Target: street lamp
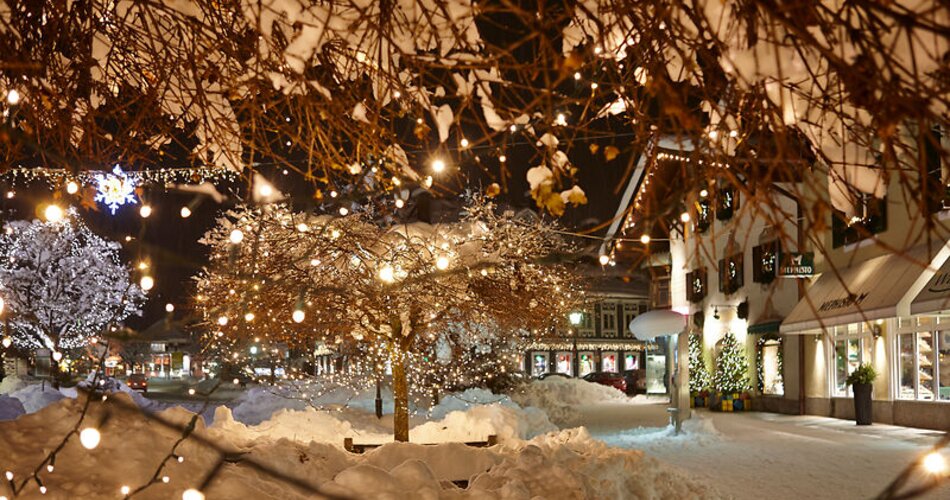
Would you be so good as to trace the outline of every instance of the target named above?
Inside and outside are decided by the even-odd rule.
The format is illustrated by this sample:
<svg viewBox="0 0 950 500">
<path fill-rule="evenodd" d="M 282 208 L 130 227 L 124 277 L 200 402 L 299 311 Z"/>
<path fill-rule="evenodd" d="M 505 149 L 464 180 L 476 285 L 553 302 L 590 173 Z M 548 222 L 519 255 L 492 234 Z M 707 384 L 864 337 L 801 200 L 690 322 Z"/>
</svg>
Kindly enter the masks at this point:
<svg viewBox="0 0 950 500">
<path fill-rule="evenodd" d="M 575 311 L 569 314 L 569 320 L 572 325 L 573 341 L 572 366 L 572 375 L 576 377 L 579 372 L 579 366 L 577 342 L 578 330 L 577 326 L 583 321 L 583 312 Z"/>
</svg>

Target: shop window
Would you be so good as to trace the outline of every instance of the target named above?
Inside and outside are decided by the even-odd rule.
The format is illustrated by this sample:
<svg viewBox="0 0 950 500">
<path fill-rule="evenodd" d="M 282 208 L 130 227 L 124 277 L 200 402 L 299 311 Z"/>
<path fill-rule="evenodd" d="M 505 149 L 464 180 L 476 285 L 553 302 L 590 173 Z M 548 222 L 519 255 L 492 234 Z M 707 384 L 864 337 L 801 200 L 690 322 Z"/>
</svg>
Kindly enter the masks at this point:
<svg viewBox="0 0 950 500">
<path fill-rule="evenodd" d="M 773 241 L 761 244 L 753 248 L 752 259 L 753 257 L 753 282 L 766 284 L 771 283 L 775 279 L 777 275 L 780 247 L 778 239 Z"/>
<path fill-rule="evenodd" d="M 606 352 L 602 354 L 601 367 L 602 371 L 607 372 L 618 372 L 618 354 L 615 352 Z"/>
<path fill-rule="evenodd" d="M 588 352 L 584 352 L 579 354 L 579 376 L 582 377 L 586 375 L 595 371 L 594 358 L 593 353 Z"/>
<path fill-rule="evenodd" d="M 704 233 L 710 228 L 712 220 L 712 210 L 710 201 L 704 198 L 697 202 L 697 211 L 695 226 L 695 231 L 699 233 Z"/>
<path fill-rule="evenodd" d="M 924 331 L 901 334 L 899 338 L 900 365 L 899 370 L 900 387 L 899 398 L 932 401 L 950 401 L 950 330 L 944 331 Z"/>
<path fill-rule="evenodd" d="M 782 342 L 780 338 L 774 338 L 762 337 L 757 342 L 757 356 L 758 388 L 761 393 L 768 395 L 784 395 L 783 362 Z"/>
<path fill-rule="evenodd" d="M 852 396 L 851 388 L 846 383 L 847 377 L 865 361 L 862 346 L 864 339 L 854 339 L 835 340 L 835 395 L 840 396 Z"/>
<path fill-rule="evenodd" d="M 548 372 L 548 357 L 547 353 L 537 352 L 532 355 L 532 376 L 537 377 Z"/>
<path fill-rule="evenodd" d="M 856 214 L 849 219 L 842 211 L 834 210 L 832 217 L 832 243 L 835 248 L 857 242 L 882 232 L 887 229 L 887 208 L 886 197 L 879 199 L 870 194 L 860 193 L 856 205 Z"/>
<path fill-rule="evenodd" d="M 630 332 L 628 326 L 639 313 L 639 309 L 637 305 L 638 304 L 626 303 L 623 306 L 623 321 L 620 327 L 622 334 L 621 336 L 631 337 L 634 336 Z"/>
<path fill-rule="evenodd" d="M 600 316 L 601 320 L 601 335 L 608 338 L 617 337 L 617 304 L 613 302 L 604 302 L 601 306 L 601 312 Z"/>
<path fill-rule="evenodd" d="M 716 219 L 723 221 L 731 219 L 738 209 L 739 201 L 738 192 L 732 186 L 726 186 L 719 189 L 716 207 Z"/>
<path fill-rule="evenodd" d="M 687 286 L 687 300 L 693 303 L 701 303 L 706 296 L 707 292 L 707 274 L 705 268 L 699 268 L 686 274 Z"/>
<path fill-rule="evenodd" d="M 624 357 L 624 370 L 634 370 L 639 369 L 639 356 L 633 353 L 626 353 Z"/>
<path fill-rule="evenodd" d="M 570 376 L 573 375 L 573 358 L 572 353 L 568 352 L 558 352 L 557 354 L 556 369 L 557 373 L 565 374 Z"/>
<path fill-rule="evenodd" d="M 725 259 L 719 260 L 719 290 L 727 295 L 737 292 L 743 285 L 743 254 L 739 253 Z"/>
</svg>

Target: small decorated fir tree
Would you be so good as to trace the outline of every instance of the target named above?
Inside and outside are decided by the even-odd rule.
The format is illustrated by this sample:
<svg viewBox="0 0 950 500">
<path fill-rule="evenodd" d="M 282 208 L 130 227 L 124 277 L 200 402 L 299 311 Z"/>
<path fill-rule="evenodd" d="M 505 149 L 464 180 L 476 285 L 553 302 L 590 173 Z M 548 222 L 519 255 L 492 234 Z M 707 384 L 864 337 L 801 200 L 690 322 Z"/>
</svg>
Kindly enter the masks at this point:
<svg viewBox="0 0 950 500">
<path fill-rule="evenodd" d="M 689 386 L 691 393 L 697 393 L 710 388 L 710 375 L 707 369 L 704 357 L 703 358 L 701 335 L 689 335 Z"/>
<path fill-rule="evenodd" d="M 717 360 L 716 370 L 714 375 L 713 382 L 714 388 L 723 393 L 736 393 L 748 390 L 749 386 L 748 375 L 748 362 L 742 348 L 733 334 L 730 332 L 725 334 L 722 343 L 722 348 Z"/>
</svg>

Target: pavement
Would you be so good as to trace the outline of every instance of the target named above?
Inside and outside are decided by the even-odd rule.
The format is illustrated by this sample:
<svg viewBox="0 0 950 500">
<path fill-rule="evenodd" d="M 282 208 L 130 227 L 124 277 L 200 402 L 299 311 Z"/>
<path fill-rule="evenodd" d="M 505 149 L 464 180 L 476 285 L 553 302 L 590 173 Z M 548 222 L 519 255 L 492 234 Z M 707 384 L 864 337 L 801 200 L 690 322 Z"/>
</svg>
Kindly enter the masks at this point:
<svg viewBox="0 0 950 500">
<path fill-rule="evenodd" d="M 224 383 L 216 387 L 212 381 L 183 380 L 171 379 L 149 378 L 148 392 L 143 394 L 146 398 L 158 401 L 203 401 L 210 392 L 210 401 L 223 402 L 231 401 L 241 395 L 245 389 L 231 383 Z M 195 389 L 195 394 L 189 394 L 189 389 Z"/>
<path fill-rule="evenodd" d="M 813 416 L 796 416 L 759 412 L 723 413 L 698 410 L 681 435 L 675 436 L 669 427 L 665 401 L 635 401 L 630 404 L 593 405 L 583 410 L 584 424 L 593 436 L 611 445 L 642 450 L 649 455 L 672 465 L 688 476 L 709 483 L 725 496 L 740 499 L 771 498 L 775 499 L 824 498 L 837 500 L 876 497 L 905 467 L 919 459 L 943 434 L 937 431 L 886 425 L 856 426 L 853 421 Z M 950 477 L 946 477 L 941 486 L 923 498 L 950 498 Z M 925 482 L 934 479 L 919 467 L 913 481 Z M 943 457 L 950 462 L 950 450 L 944 450 Z"/>
</svg>

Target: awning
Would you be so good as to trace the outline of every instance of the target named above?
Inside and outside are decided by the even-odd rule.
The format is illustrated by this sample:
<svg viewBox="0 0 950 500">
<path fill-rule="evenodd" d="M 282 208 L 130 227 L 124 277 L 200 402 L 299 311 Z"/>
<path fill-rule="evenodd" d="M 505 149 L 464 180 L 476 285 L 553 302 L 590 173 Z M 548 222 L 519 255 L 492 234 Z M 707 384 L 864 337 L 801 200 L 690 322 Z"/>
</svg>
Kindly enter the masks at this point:
<svg viewBox="0 0 950 500">
<path fill-rule="evenodd" d="M 768 320 L 751 325 L 747 329 L 747 334 L 760 334 L 777 333 L 780 331 L 781 319 L 774 319 L 772 320 Z"/>
<path fill-rule="evenodd" d="M 919 314 L 943 311 L 950 309 L 950 259 L 947 259 L 940 268 L 927 283 L 921 291 L 913 300 L 910 307 L 911 314 Z"/>
<path fill-rule="evenodd" d="M 890 254 L 871 259 L 838 271 L 828 270 L 821 275 L 782 323 L 780 331 L 784 333 L 806 333 L 830 326 L 894 317 L 898 315 L 898 304 L 908 293 L 910 288 L 931 262 L 926 247 L 918 247 L 901 254 Z M 907 315 L 907 310 L 899 313 Z"/>
</svg>

